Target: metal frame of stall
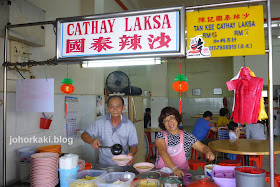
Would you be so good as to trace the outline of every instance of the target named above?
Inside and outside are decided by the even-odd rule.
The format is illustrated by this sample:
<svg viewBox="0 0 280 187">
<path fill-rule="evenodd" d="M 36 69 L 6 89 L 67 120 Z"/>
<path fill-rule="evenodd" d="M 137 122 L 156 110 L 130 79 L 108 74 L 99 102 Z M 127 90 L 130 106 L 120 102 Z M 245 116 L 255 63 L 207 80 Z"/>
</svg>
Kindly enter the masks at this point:
<svg viewBox="0 0 280 187">
<path fill-rule="evenodd" d="M 10 25 L 5 26 L 4 50 L 4 60 L 3 67 L 4 65 L 3 74 L 3 177 L 3 186 L 6 187 L 6 168 L 7 170 L 6 163 L 6 149 L 7 151 L 6 142 L 6 138 L 7 107 L 7 68 L 10 66 L 14 66 L 39 65 L 54 64 L 54 65 L 58 64 L 55 59 L 52 61 L 33 62 L 13 63 L 8 63 L 7 60 L 8 33 L 10 28 L 14 28 L 31 26 L 46 25 L 51 24 L 56 26 L 57 21 L 47 21 L 43 22 L 38 22 L 22 24 Z M 271 21 L 271 9 L 270 11 L 271 4 L 271 0 L 257 0 L 253 1 L 244 1 L 225 3 L 206 5 L 190 7 L 186 7 L 185 10 L 197 10 L 218 7 L 222 7 L 236 5 L 250 4 L 254 4 L 258 3 L 265 2 L 267 7 L 268 37 L 268 47 L 265 51 L 268 55 L 268 75 L 269 97 L 269 111 L 273 111 L 273 74 L 272 67 L 273 63 L 272 58 L 272 44 Z M 271 176 L 270 185 L 272 187 L 274 187 L 274 147 L 273 124 L 273 113 L 271 112 L 269 113 L 270 135 L 270 172 L 270 178 Z"/>
</svg>

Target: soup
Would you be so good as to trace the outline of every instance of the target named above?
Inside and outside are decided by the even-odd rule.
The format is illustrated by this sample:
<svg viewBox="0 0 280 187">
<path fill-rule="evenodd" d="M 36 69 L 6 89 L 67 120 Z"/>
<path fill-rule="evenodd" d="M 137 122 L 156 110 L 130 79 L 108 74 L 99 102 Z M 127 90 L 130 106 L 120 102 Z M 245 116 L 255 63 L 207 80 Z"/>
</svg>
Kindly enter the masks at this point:
<svg viewBox="0 0 280 187">
<path fill-rule="evenodd" d="M 153 167 L 149 166 L 138 166 L 135 168 L 140 169 L 151 169 Z"/>
</svg>

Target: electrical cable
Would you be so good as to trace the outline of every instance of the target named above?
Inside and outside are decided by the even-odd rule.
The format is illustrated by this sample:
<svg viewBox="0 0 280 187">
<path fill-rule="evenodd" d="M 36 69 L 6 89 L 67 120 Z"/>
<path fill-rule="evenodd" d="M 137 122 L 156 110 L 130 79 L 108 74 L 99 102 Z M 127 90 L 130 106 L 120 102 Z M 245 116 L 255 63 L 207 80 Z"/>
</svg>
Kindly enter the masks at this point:
<svg viewBox="0 0 280 187">
<path fill-rule="evenodd" d="M 16 66 L 15 67 L 15 68 L 21 76 L 24 80 L 25 78 L 20 72 Z"/>
</svg>

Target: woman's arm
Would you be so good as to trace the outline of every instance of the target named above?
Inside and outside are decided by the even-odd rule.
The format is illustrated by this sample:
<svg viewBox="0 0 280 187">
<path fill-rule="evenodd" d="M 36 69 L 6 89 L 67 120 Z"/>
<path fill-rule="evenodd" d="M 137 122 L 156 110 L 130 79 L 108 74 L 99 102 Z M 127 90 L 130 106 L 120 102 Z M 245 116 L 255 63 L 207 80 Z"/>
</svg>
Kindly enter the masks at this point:
<svg viewBox="0 0 280 187">
<path fill-rule="evenodd" d="M 180 170 L 181 169 L 174 167 L 176 166 L 172 160 L 170 156 L 167 152 L 167 150 L 165 140 L 161 139 L 162 138 L 157 138 L 155 142 L 155 144 L 159 153 L 167 167 L 168 167 L 173 171 L 174 175 L 181 177 L 182 177 L 184 176 L 184 172 Z"/>
<path fill-rule="evenodd" d="M 215 155 L 214 155 L 209 147 L 199 141 L 195 142 L 192 146 L 192 148 L 193 148 L 199 151 L 204 154 L 205 154 L 207 160 L 208 159 L 211 161 L 215 159 Z"/>
</svg>

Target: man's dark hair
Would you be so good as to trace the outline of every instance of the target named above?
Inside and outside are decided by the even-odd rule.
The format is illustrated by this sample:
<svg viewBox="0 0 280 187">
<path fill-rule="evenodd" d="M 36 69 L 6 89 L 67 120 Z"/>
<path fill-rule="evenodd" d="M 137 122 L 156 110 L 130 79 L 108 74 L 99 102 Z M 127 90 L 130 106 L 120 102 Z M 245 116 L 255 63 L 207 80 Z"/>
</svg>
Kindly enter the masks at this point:
<svg viewBox="0 0 280 187">
<path fill-rule="evenodd" d="M 207 111 L 205 113 L 204 111 L 203 118 L 209 117 L 212 117 L 213 114 L 211 113 L 213 112 Z"/>
<path fill-rule="evenodd" d="M 273 100 L 278 100 L 278 97 L 273 97 Z"/>
<path fill-rule="evenodd" d="M 166 129 L 164 125 L 163 121 L 167 116 L 174 115 L 176 119 L 177 123 L 178 121 L 178 127 L 179 125 L 182 121 L 182 116 L 180 115 L 178 110 L 172 107 L 166 107 L 162 109 L 161 112 L 161 113 L 158 119 L 159 125 L 159 126 L 162 130 L 166 131 Z"/>
<path fill-rule="evenodd" d="M 238 124 L 232 121 L 228 124 L 228 129 L 234 131 L 234 128 L 239 126 L 238 125 Z"/>
<path fill-rule="evenodd" d="M 107 106 L 109 104 L 110 100 L 114 98 L 118 98 L 121 99 L 122 103 L 123 106 L 124 104 L 124 100 L 121 96 L 115 95 L 111 95 L 113 96 L 109 96 L 107 100 Z"/>
<path fill-rule="evenodd" d="M 151 108 L 146 108 L 145 110 L 146 114 L 147 112 L 151 112 Z"/>
<path fill-rule="evenodd" d="M 219 112 L 220 116 L 226 116 L 229 112 L 230 111 L 226 108 L 221 108 Z"/>
</svg>

